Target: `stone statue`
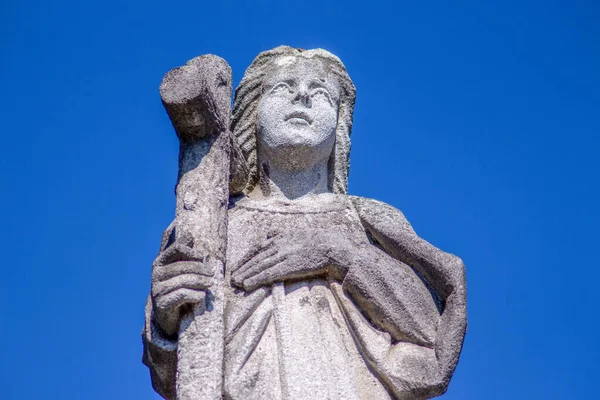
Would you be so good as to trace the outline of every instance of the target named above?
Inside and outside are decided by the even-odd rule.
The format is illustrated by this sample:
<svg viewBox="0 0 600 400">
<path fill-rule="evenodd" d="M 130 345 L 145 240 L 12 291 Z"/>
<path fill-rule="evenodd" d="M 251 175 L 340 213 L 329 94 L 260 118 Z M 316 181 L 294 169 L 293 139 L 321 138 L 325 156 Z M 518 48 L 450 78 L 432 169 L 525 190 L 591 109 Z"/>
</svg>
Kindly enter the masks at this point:
<svg viewBox="0 0 600 400">
<path fill-rule="evenodd" d="M 347 180 L 355 88 L 339 58 L 321 49 L 306 51 L 283 46 L 261 53 L 247 70 L 236 92 L 230 118 L 231 70 L 225 61 L 215 56 L 201 56 L 168 73 L 161 85 L 161 97 L 180 140 L 180 159 L 175 220 L 164 233 L 160 252 L 152 268 L 152 287 L 147 306 L 143 335 L 145 364 L 149 367 L 154 389 L 166 399 L 427 399 L 444 394 L 458 361 L 466 329 L 466 294 L 464 265 L 457 256 L 443 252 L 419 237 L 400 211 L 379 201 L 347 195 Z"/>
</svg>

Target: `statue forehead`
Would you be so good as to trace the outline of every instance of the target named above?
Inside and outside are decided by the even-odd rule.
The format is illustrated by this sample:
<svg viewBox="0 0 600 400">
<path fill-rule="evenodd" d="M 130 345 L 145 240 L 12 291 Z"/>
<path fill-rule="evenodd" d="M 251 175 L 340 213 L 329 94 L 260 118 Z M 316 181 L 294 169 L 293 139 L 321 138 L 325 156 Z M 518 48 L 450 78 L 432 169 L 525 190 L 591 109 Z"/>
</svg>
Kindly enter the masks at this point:
<svg viewBox="0 0 600 400">
<path fill-rule="evenodd" d="M 331 71 L 326 61 L 316 57 L 305 57 L 297 55 L 293 56 L 282 57 L 274 62 L 274 66 L 265 78 L 265 86 L 268 87 L 282 81 L 293 79 L 302 79 L 318 81 L 338 98 L 339 92 L 339 84 L 338 79 Z"/>
<path fill-rule="evenodd" d="M 286 56 L 280 58 L 274 62 L 276 70 L 294 70 L 298 71 L 307 70 L 313 71 L 316 73 L 326 73 L 325 62 L 321 58 L 317 57 L 307 57 L 300 55 L 295 55 L 291 56 Z"/>
</svg>

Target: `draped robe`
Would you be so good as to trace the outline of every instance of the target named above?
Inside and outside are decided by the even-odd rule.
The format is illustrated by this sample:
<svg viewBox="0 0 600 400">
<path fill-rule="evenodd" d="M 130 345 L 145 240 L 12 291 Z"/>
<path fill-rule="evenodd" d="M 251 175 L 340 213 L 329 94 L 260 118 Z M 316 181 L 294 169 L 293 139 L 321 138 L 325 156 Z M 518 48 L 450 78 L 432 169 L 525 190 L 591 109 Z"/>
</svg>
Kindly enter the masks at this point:
<svg viewBox="0 0 600 400">
<path fill-rule="evenodd" d="M 229 399 L 367 399 L 414 398 L 442 384 L 435 347 L 442 306 L 436 294 L 422 277 L 409 266 L 378 248 L 375 263 L 384 263 L 386 268 L 372 269 L 366 264 L 349 272 L 341 283 L 325 276 L 270 285 L 248 292 L 226 284 L 224 378 L 223 397 Z M 244 198 L 231 204 L 228 216 L 226 283 L 230 279 L 232 267 L 238 265 L 245 254 L 268 238 L 291 229 L 321 229 L 336 235 L 343 235 L 356 244 L 378 245 L 364 226 L 352 200 L 359 199 L 344 195 L 325 194 L 316 196 L 310 201 L 261 201 Z M 152 304 L 148 301 L 143 339 L 145 345 L 144 362 L 150 367 L 154 388 L 166 398 L 174 398 L 174 383 L 176 367 L 176 338 L 165 338 L 152 319 Z M 399 229 L 412 229 L 398 210 Z M 372 208 L 384 204 L 372 201 Z"/>
</svg>

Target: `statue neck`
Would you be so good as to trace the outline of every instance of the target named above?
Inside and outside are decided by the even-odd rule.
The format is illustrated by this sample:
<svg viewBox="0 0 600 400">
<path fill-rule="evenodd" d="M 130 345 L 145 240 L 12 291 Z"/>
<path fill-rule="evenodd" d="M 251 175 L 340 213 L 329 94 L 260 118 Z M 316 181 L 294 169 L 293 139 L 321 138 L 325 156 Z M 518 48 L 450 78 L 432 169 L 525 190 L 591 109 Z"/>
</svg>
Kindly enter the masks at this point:
<svg viewBox="0 0 600 400">
<path fill-rule="evenodd" d="M 328 165 L 327 160 L 316 164 L 309 168 L 297 170 L 290 170 L 279 168 L 275 165 L 265 162 L 261 163 L 259 167 L 259 187 L 263 197 L 277 198 L 291 200 L 298 199 L 307 195 L 326 193 L 330 192 L 328 185 Z"/>
</svg>

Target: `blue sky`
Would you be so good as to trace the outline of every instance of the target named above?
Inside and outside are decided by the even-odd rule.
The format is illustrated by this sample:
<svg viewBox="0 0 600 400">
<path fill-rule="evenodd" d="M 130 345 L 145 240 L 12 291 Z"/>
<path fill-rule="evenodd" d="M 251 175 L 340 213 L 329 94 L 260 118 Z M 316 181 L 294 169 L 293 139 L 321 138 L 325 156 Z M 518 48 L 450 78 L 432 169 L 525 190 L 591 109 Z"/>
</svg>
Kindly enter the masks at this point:
<svg viewBox="0 0 600 400">
<path fill-rule="evenodd" d="M 380 199 L 401 209 L 420 235 L 440 248 L 463 257 L 467 268 L 469 325 L 463 352 L 446 399 L 593 399 L 600 393 L 597 291 L 598 273 L 600 86 L 600 7 L 593 1 L 338 2 L 328 1 L 100 2 L 4 0 L 0 6 L 0 79 L 2 83 L 0 147 L 0 251 L 0 326 L 2 399 L 155 399 L 148 373 L 141 361 L 141 330 L 152 261 L 157 252 L 161 233 L 173 218 L 178 142 L 159 99 L 158 85 L 164 73 L 198 54 L 213 53 L 224 57 L 233 68 L 235 85 L 258 52 L 283 44 L 305 48 L 323 47 L 341 57 L 357 87 L 350 180 L 350 193 Z"/>
</svg>

